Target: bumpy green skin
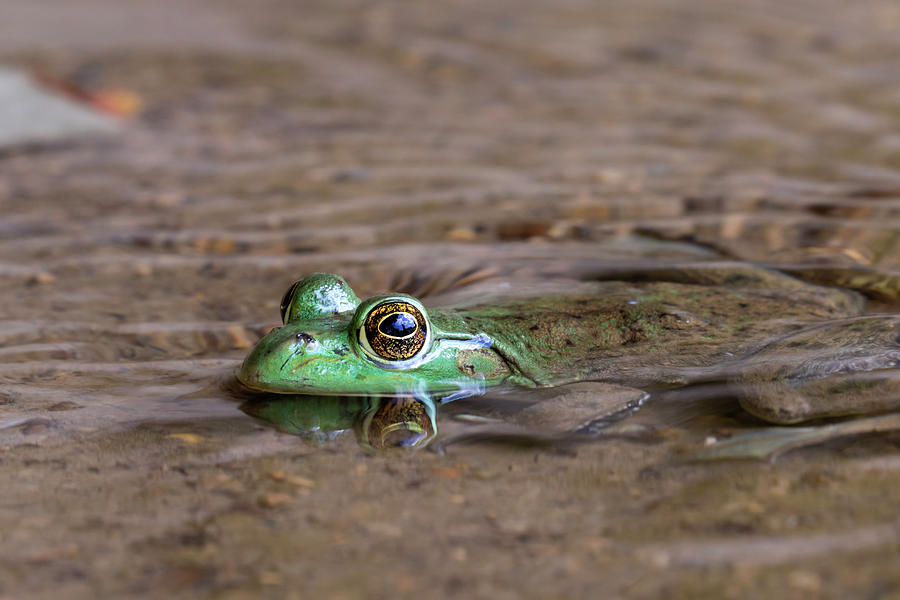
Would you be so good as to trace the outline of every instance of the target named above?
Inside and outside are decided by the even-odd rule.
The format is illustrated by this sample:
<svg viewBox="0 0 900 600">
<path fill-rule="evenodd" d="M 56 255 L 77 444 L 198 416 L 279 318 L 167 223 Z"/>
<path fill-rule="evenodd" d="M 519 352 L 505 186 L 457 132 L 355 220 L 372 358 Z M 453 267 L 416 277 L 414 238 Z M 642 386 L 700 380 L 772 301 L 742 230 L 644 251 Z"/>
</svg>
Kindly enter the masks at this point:
<svg viewBox="0 0 900 600">
<path fill-rule="evenodd" d="M 720 363 L 723 356 L 732 356 L 757 340 L 792 330 L 791 320 L 832 319 L 858 314 L 863 302 L 856 293 L 811 285 L 766 269 L 724 267 L 654 273 L 652 282 L 605 281 L 586 284 L 568 293 L 537 294 L 428 311 L 433 337 L 422 357 L 398 367 L 373 361 L 360 346 L 358 332 L 368 309 L 385 296 L 360 301 L 342 278 L 331 274 L 314 274 L 297 284 L 284 307 L 285 324 L 266 335 L 245 359 L 237 378 L 251 389 L 284 394 L 368 395 L 470 395 L 497 384 L 537 387 L 594 378 L 639 385 L 648 381 L 648 372 L 665 374 L 665 367 L 693 367 Z M 416 299 L 398 294 L 391 295 L 421 306 Z"/>
</svg>

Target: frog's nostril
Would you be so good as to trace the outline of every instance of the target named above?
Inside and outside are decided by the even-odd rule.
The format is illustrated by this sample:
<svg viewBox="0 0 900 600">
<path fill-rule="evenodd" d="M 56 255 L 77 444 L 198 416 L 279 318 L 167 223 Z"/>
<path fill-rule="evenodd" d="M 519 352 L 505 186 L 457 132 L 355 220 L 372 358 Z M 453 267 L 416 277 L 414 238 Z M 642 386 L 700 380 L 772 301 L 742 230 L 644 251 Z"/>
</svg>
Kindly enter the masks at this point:
<svg viewBox="0 0 900 600">
<path fill-rule="evenodd" d="M 305 344 L 310 344 L 315 342 L 314 338 L 308 334 L 304 332 L 296 333 L 296 337 L 299 342 Z"/>
</svg>

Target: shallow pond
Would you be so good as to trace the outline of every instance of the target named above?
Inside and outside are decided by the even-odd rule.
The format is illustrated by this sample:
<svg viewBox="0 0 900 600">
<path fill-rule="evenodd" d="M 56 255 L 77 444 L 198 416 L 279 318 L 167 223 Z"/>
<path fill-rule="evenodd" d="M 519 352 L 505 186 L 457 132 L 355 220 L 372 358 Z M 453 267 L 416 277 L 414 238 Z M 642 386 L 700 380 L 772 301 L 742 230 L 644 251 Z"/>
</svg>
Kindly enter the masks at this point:
<svg viewBox="0 0 900 600">
<path fill-rule="evenodd" d="M 126 88 L 141 96 L 144 110 L 112 137 L 0 150 L 0 564 L 0 598 L 180 595 L 366 598 L 411 595 L 483 597 L 882 597 L 899 588 L 900 533 L 897 391 L 900 198 L 896 55 L 900 16 L 892 2 L 732 4 L 568 1 L 552 12 L 538 4 L 453 2 L 428 9 L 396 3 L 318 2 L 179 6 L 127 7 L 99 0 L 49 17 L 24 2 L 8 2 L 17 33 L 0 39 L 2 63 L 66 77 L 94 89 Z M 525 385 L 502 385 L 451 398 L 412 394 L 391 398 L 274 395 L 245 389 L 235 379 L 242 362 L 260 338 L 279 324 L 279 302 L 291 282 L 315 271 L 341 274 L 361 298 L 390 291 L 412 293 L 431 311 L 499 306 L 533 320 L 518 339 L 565 343 L 558 331 L 581 332 L 570 357 Z M 592 298 L 592 328 L 571 325 L 586 315 L 563 305 L 574 298 Z"/>
</svg>

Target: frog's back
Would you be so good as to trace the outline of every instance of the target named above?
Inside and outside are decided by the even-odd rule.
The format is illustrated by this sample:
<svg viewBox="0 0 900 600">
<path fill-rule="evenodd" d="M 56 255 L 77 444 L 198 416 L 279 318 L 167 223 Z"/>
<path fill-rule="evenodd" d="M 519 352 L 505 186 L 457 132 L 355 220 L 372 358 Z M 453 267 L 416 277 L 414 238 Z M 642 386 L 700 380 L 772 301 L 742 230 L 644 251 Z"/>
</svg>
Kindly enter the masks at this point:
<svg viewBox="0 0 900 600">
<path fill-rule="evenodd" d="M 813 286 L 788 277 L 790 285 L 766 287 L 745 287 L 734 281 L 717 285 L 676 282 L 637 282 L 609 281 L 576 284 L 577 293 L 549 293 L 473 304 L 435 313 L 436 317 L 473 333 L 486 332 L 495 342 L 496 347 L 513 366 L 538 384 L 545 385 L 588 378 L 628 379 L 628 373 L 650 366 L 703 366 L 721 359 L 724 352 L 735 353 L 790 330 L 800 321 L 831 319 L 859 314 L 864 303 L 856 293 Z"/>
</svg>

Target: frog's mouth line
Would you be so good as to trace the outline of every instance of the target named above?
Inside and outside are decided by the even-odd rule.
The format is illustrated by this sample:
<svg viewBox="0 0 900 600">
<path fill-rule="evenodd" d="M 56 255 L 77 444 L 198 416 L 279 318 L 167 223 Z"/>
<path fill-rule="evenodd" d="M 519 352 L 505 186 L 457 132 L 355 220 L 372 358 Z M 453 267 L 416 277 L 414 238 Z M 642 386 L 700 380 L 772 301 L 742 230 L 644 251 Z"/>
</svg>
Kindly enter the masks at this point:
<svg viewBox="0 0 900 600">
<path fill-rule="evenodd" d="M 315 357 L 311 357 L 293 366 L 290 372 L 293 374 L 299 369 L 314 361 L 319 361 L 331 363 L 337 363 L 341 362 L 341 357 L 331 358 L 316 356 Z M 287 363 L 297 353 L 294 353 L 285 360 L 280 370 L 283 371 Z"/>
</svg>

